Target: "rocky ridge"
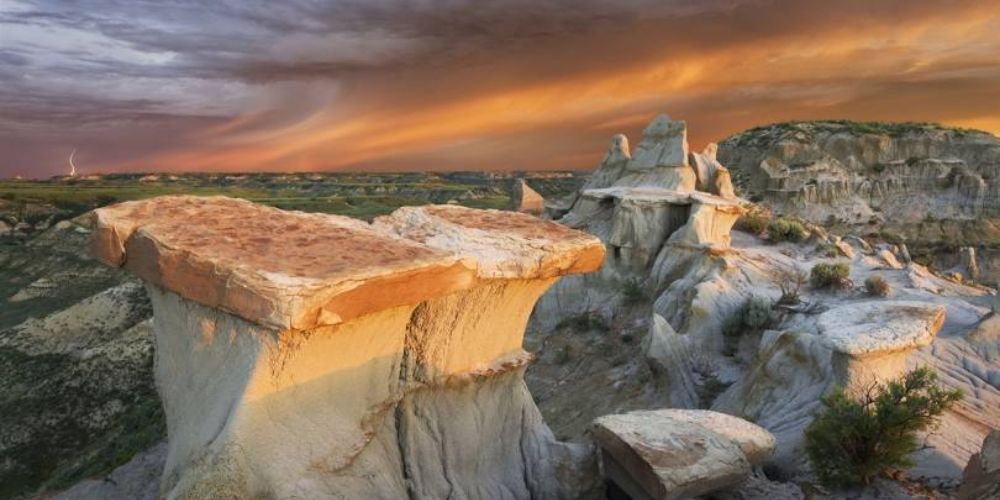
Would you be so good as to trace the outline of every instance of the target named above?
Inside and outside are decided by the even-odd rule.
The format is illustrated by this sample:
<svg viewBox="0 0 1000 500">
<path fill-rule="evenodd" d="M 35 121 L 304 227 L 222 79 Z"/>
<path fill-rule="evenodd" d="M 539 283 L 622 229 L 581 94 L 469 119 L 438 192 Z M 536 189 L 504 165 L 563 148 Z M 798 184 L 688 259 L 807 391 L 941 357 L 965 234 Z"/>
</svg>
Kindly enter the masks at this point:
<svg viewBox="0 0 1000 500">
<path fill-rule="evenodd" d="M 616 136 L 604 161 L 567 211 L 548 210 L 559 222 L 597 234 L 608 247 L 609 256 L 599 274 L 567 278 L 552 288 L 536 308 L 535 327 L 544 330 L 563 317 L 581 314 L 613 319 L 637 292 L 651 299 L 651 317 L 642 342 L 659 391 L 669 393 L 669 405 L 678 408 L 709 408 L 754 421 L 777 437 L 777 449 L 766 465 L 780 477 L 811 481 L 802 446 L 802 434 L 822 396 L 838 385 L 856 389 L 894 378 L 915 366 L 930 365 L 938 370 L 944 384 L 974 395 L 946 414 L 941 428 L 926 437 L 928 448 L 918 453 L 911 476 L 932 487 L 953 492 L 968 458 L 978 450 L 985 433 L 1000 426 L 1000 386 L 996 369 L 1000 345 L 991 330 L 995 290 L 962 284 L 940 276 L 911 261 L 904 246 L 883 241 L 833 236 L 817 226 L 808 226 L 805 242 L 775 243 L 758 235 L 730 230 L 744 209 L 744 201 L 714 193 L 698 193 L 697 189 L 726 183 L 697 182 L 698 157 L 691 154 L 681 163 L 687 150 L 679 126 L 665 126 L 662 116 L 646 129 L 643 158 L 671 158 L 672 165 L 660 165 L 653 176 L 647 159 L 635 170 L 626 137 Z M 776 304 L 783 290 L 818 263 L 846 263 L 850 273 L 847 288 L 830 290 L 800 282 L 798 303 L 790 306 Z M 751 329 L 740 322 L 744 311 L 753 298 L 765 300 L 769 318 L 762 327 Z M 891 290 L 889 299 L 870 295 L 858 285 L 874 274 L 884 278 Z M 694 210 L 698 198 L 709 200 L 710 210 Z M 708 227 L 695 238 L 683 227 Z"/>
<path fill-rule="evenodd" d="M 997 283 L 1000 234 L 995 228 L 1000 209 L 1000 139 L 986 132 L 925 124 L 818 121 L 782 123 L 748 130 L 720 142 L 718 156 L 730 168 L 743 195 L 770 207 L 780 213 L 796 215 L 818 224 L 855 232 L 888 232 L 903 238 L 915 255 L 943 269 L 960 266 L 967 277 Z M 974 273 L 959 249 L 973 246 L 980 256 Z"/>
</svg>

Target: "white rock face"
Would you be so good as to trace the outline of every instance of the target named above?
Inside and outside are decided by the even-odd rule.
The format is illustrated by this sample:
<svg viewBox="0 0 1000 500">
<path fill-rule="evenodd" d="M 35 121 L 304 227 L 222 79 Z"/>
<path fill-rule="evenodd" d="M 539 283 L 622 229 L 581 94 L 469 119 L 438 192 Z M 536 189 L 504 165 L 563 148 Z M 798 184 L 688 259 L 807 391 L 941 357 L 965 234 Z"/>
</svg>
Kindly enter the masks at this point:
<svg viewBox="0 0 1000 500">
<path fill-rule="evenodd" d="M 648 170 L 658 167 L 677 167 L 688 166 L 688 152 L 686 123 L 682 121 L 675 121 L 665 114 L 660 114 L 644 129 L 642 139 L 634 152 L 632 161 L 627 168 L 631 171 L 641 171 Z"/>
<path fill-rule="evenodd" d="M 597 239 L 524 214 L 445 207 L 407 208 L 369 225 L 332 216 L 306 216 L 218 198 L 171 197 L 99 209 L 95 253 L 111 264 L 121 263 L 149 281 L 156 341 L 155 376 L 167 418 L 169 442 L 160 493 L 169 498 L 312 498 L 336 496 L 347 498 L 557 498 L 577 494 L 592 483 L 576 473 L 588 467 L 582 446 L 558 443 L 545 425 L 523 381 L 523 370 L 530 357 L 521 347 L 524 328 L 535 301 L 560 275 L 599 268 L 604 251 Z M 222 241 L 218 246 L 198 237 L 211 231 Z M 261 224 L 285 230 L 261 235 Z M 190 269 L 212 269 L 208 275 Z M 330 260 L 316 267 L 318 257 Z"/>
<path fill-rule="evenodd" d="M 626 167 L 632 159 L 630 151 L 628 138 L 623 134 L 617 134 L 612 139 L 612 141 L 604 158 L 601 163 L 588 180 L 583 189 L 583 190 L 604 188 L 612 186 L 616 181 L 624 175 Z"/>
<path fill-rule="evenodd" d="M 656 410 L 604 416 L 595 420 L 592 432 L 600 447 L 606 476 L 633 498 L 668 499 L 696 496 L 734 485 L 745 479 L 750 474 L 750 466 L 769 456 L 774 446 L 774 437 L 759 427 L 736 417 L 700 410 Z"/>
<path fill-rule="evenodd" d="M 697 179 L 696 189 L 726 198 L 736 198 L 729 170 L 724 167 L 716 158 L 718 146 L 714 143 L 710 143 L 702 153 L 690 153 L 690 163 L 696 173 Z"/>
</svg>

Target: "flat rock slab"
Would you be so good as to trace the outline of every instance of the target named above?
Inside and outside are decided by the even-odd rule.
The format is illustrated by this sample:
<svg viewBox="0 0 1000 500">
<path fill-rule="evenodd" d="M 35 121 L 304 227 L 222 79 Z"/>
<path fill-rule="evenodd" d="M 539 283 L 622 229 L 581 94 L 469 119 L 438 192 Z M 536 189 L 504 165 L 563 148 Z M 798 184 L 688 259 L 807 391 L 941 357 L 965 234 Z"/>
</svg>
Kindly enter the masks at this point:
<svg viewBox="0 0 1000 500">
<path fill-rule="evenodd" d="M 928 303 L 908 301 L 867 301 L 838 307 L 821 314 L 817 320 L 817 325 L 825 345 L 837 352 L 860 358 L 907 350 L 928 345 L 932 342 L 945 321 L 945 307 Z"/>
<path fill-rule="evenodd" d="M 774 438 L 765 429 L 733 416 L 702 410 L 668 410 L 642 411 L 599 417 L 593 424 L 592 433 L 601 449 L 606 475 L 634 499 L 665 499 L 684 498 L 701 495 L 738 484 L 750 474 L 751 460 L 758 461 L 770 455 L 774 448 Z"/>
<path fill-rule="evenodd" d="M 721 435 L 735 442 L 743 452 L 751 464 L 759 464 L 771 456 L 775 449 L 776 443 L 775 437 L 762 427 L 741 418 L 715 411 L 686 409 L 669 409 L 636 413 L 652 413 L 657 414 L 659 418 L 697 424 Z"/>
<path fill-rule="evenodd" d="M 504 257 L 536 258 L 535 273 L 556 276 L 571 272 L 588 272 L 600 266 L 604 249 L 597 238 L 565 228 L 522 214 L 448 207 L 421 207 L 408 209 L 385 220 L 418 219 L 438 223 L 425 225 L 426 235 L 412 230 L 406 234 L 346 217 L 286 211 L 228 197 L 168 196 L 119 204 L 96 210 L 92 251 L 97 259 L 111 266 L 123 266 L 144 279 L 198 303 L 224 310 L 259 324 L 284 329 L 303 329 L 336 324 L 379 310 L 418 302 L 472 287 L 479 276 L 514 277 L 518 274 L 493 272 L 499 265 L 489 258 L 479 263 L 480 248 L 503 241 Z M 446 231 L 448 244 L 438 244 L 434 231 Z"/>
<path fill-rule="evenodd" d="M 605 255 L 604 245 L 595 236 L 525 214 L 493 210 L 480 210 L 447 205 L 404 207 L 374 221 L 373 226 L 387 233 L 391 233 L 420 243 L 429 247 L 478 262 L 477 273 L 481 278 L 502 279 L 539 279 L 592 271 L 600 267 Z"/>
</svg>

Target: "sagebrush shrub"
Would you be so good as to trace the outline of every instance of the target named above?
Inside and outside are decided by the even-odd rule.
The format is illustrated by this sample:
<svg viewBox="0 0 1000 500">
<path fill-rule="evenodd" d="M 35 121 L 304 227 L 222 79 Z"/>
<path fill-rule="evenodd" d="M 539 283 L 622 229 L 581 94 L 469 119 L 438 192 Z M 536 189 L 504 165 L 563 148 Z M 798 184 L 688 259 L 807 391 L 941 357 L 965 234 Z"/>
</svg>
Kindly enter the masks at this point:
<svg viewBox="0 0 1000 500">
<path fill-rule="evenodd" d="M 868 294 L 874 296 L 884 297 L 890 294 L 891 288 L 887 281 L 880 275 L 875 274 L 865 280 L 865 287 Z"/>
<path fill-rule="evenodd" d="M 751 297 L 744 306 L 742 313 L 742 323 L 749 329 L 753 331 L 759 331 L 765 329 L 770 325 L 772 317 L 772 304 L 767 298 L 759 297 Z"/>
<path fill-rule="evenodd" d="M 808 236 L 808 232 L 802 223 L 796 220 L 784 217 L 779 217 L 769 223 L 767 228 L 768 238 L 773 241 L 779 242 L 784 241 L 798 242 L 803 240 Z"/>
<path fill-rule="evenodd" d="M 765 211 L 759 208 L 753 208 L 740 218 L 736 225 L 736 228 L 759 236 L 764 233 L 771 221 L 770 215 Z"/>
<path fill-rule="evenodd" d="M 781 268 L 776 274 L 774 280 L 781 290 L 781 296 L 776 303 L 786 305 L 795 305 L 801 303 L 801 298 L 799 294 L 802 287 L 808 280 L 808 275 L 803 271 L 797 267 Z"/>
<path fill-rule="evenodd" d="M 625 281 L 622 286 L 622 292 L 623 302 L 630 305 L 640 303 L 647 298 L 640 281 L 633 278 Z"/>
<path fill-rule="evenodd" d="M 818 263 L 811 269 L 810 276 L 810 281 L 813 286 L 817 288 L 843 288 L 850 285 L 849 275 L 850 269 L 848 263 L 837 263 L 833 264 L 823 263 Z"/>
<path fill-rule="evenodd" d="M 850 397 L 840 388 L 822 399 L 823 409 L 805 431 L 806 452 L 813 471 L 823 485 L 836 488 L 870 483 L 873 478 L 892 470 L 913 466 L 909 455 L 919 448 L 918 434 L 933 425 L 941 414 L 962 398 L 962 391 L 943 389 L 936 384 L 937 375 L 925 366 L 910 372 L 884 386 L 874 384 L 857 398 Z"/>
<path fill-rule="evenodd" d="M 771 301 L 767 298 L 754 296 L 748 299 L 739 310 L 723 324 L 723 334 L 725 342 L 725 354 L 730 355 L 735 353 L 739 339 L 742 335 L 756 333 L 768 328 L 774 323 Z"/>
</svg>

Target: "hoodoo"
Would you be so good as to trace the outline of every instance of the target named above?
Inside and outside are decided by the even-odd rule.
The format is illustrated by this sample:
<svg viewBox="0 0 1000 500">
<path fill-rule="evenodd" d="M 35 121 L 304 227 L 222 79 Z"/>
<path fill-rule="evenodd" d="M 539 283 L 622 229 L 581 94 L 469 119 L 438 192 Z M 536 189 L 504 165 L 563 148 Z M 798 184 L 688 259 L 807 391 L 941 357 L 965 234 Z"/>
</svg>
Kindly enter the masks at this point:
<svg viewBox="0 0 1000 500">
<path fill-rule="evenodd" d="M 344 217 L 288 212 L 230 198 L 182 196 L 125 203 L 97 210 L 93 253 L 106 264 L 123 267 L 145 280 L 154 306 L 157 384 L 168 417 L 169 450 L 160 493 L 168 497 L 389 498 L 551 498 L 568 495 L 575 481 L 565 481 L 580 451 L 553 439 L 521 378 L 530 355 L 521 348 L 524 327 L 536 299 L 563 274 L 595 271 L 602 263 L 605 249 L 598 238 L 523 214 L 440 206 L 403 208 L 370 224 Z"/>
</svg>

